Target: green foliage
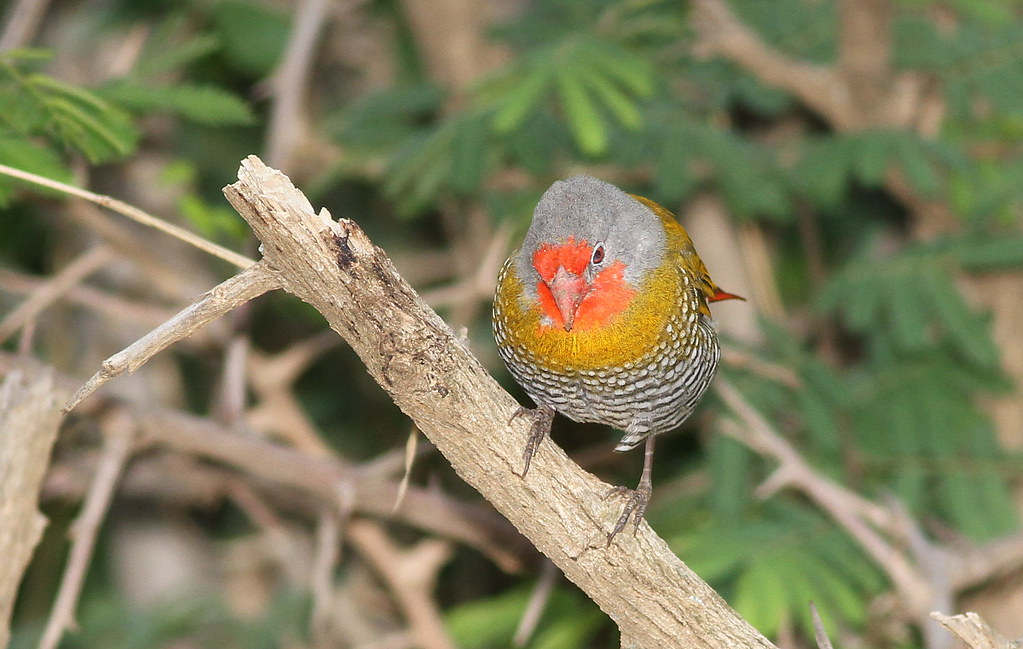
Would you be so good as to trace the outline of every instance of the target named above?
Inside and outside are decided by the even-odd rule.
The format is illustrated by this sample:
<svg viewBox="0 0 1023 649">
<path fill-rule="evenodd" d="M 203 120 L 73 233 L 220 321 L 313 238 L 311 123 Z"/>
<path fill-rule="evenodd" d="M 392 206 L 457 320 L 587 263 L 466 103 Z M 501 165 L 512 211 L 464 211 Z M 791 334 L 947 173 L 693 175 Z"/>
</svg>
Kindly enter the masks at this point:
<svg viewBox="0 0 1023 649">
<path fill-rule="evenodd" d="M 958 243 L 956 253 L 959 263 L 967 269 L 975 271 L 995 270 L 1009 268 L 1017 268 L 1023 265 L 1023 236 L 1014 233 L 1003 236 L 997 237 L 984 237 L 965 238 Z"/>
<path fill-rule="evenodd" d="M 807 142 L 802 155 L 793 170 L 795 184 L 801 192 L 824 204 L 839 204 L 854 181 L 865 187 L 881 186 L 888 171 L 893 169 L 901 171 L 910 185 L 922 196 L 935 196 L 940 190 L 940 174 L 951 165 L 962 167 L 964 162 L 956 150 L 906 131 L 864 130 L 855 133 L 816 138 Z"/>
<path fill-rule="evenodd" d="M 607 152 L 609 145 L 609 116 L 627 130 L 638 130 L 644 122 L 638 101 L 651 95 L 654 90 L 653 70 L 648 61 L 612 44 L 585 35 L 566 39 L 526 56 L 506 75 L 499 77 L 482 93 L 484 101 L 493 102 L 495 112 L 492 125 L 499 135 L 512 134 L 521 126 L 529 114 L 544 105 L 544 100 L 554 96 L 580 150 L 587 155 L 600 155 Z"/>
<path fill-rule="evenodd" d="M 101 90 L 103 96 L 130 110 L 141 113 L 162 112 L 178 115 L 198 124 L 213 126 L 224 125 L 245 125 L 253 123 L 254 117 L 248 105 L 235 95 L 216 86 L 208 85 L 178 84 L 171 86 L 151 86 L 123 80 L 109 85 Z"/>
<path fill-rule="evenodd" d="M 72 177 L 61 156 L 68 151 L 82 155 L 94 163 L 104 162 L 126 155 L 134 148 L 139 135 L 126 112 L 89 91 L 65 83 L 37 71 L 49 56 L 39 50 L 19 50 L 0 54 L 0 163 L 60 181 L 68 181 Z M 0 206 L 10 201 L 13 182 L 4 177 L 0 182 Z"/>
<path fill-rule="evenodd" d="M 383 90 L 358 99 L 349 108 L 344 118 L 336 129 L 336 136 L 354 150 L 354 154 L 393 154 L 404 142 L 425 130 L 423 126 L 440 113 L 445 95 L 436 85 L 423 82 Z"/>
<path fill-rule="evenodd" d="M 908 248 L 889 260 L 875 260 L 864 250 L 834 275 L 819 298 L 819 308 L 825 312 L 837 312 L 850 330 L 869 336 L 898 351 L 911 352 L 945 341 L 966 361 L 980 368 L 991 369 L 997 366 L 997 350 L 992 343 L 987 324 L 981 316 L 971 310 L 954 284 L 951 274 L 951 255 L 944 252 L 945 245 Z M 969 261 L 972 254 L 974 268 L 983 263 L 978 257 L 996 264 L 1000 260 L 989 258 L 992 252 L 1008 256 L 1006 249 L 989 244 L 983 247 L 974 246 L 962 252 Z M 1016 259 L 1023 258 L 1023 254 L 1016 253 Z"/>
<path fill-rule="evenodd" d="M 457 646 L 466 649 L 496 649 L 512 646 L 512 639 L 526 609 L 530 594 L 528 590 L 521 588 L 507 591 L 494 597 L 477 599 L 451 608 L 446 615 L 446 626 Z M 602 624 L 602 616 L 594 604 L 576 591 L 557 590 L 553 593 L 546 606 L 540 623 L 526 649 L 584 649 L 591 646 L 589 641 Z"/>
<path fill-rule="evenodd" d="M 748 397 L 775 420 L 788 421 L 808 453 L 846 479 L 864 481 L 860 488 L 876 494 L 892 493 L 920 516 L 937 516 L 975 539 L 989 539 L 1015 528 L 1019 522 L 1010 498 L 1009 480 L 1020 476 L 1006 470 L 1011 464 L 997 441 L 986 416 L 976 403 L 977 394 L 994 394 L 1006 387 L 986 319 L 969 307 L 953 281 L 951 271 L 960 259 L 988 260 L 992 251 L 1011 261 L 1008 251 L 991 241 L 969 245 L 949 241 L 906 249 L 887 259 L 873 259 L 866 244 L 827 283 L 816 304 L 821 313 L 834 317 L 844 330 L 861 338 L 865 356 L 846 375 L 837 374 L 798 346 L 781 330 L 773 334 L 779 362 L 796 369 L 801 380 L 797 386 L 745 382 Z M 851 475 L 845 460 L 854 458 L 858 471 Z"/>
<path fill-rule="evenodd" d="M 415 214 L 432 205 L 445 189 L 451 189 L 454 183 L 455 157 L 456 143 L 466 137 L 465 130 L 478 123 L 478 115 L 462 114 L 445 122 L 442 127 L 432 132 L 421 134 L 411 140 L 392 157 L 384 190 L 398 200 L 398 209 L 405 214 Z M 461 156 L 477 156 L 482 152 L 479 146 L 475 146 Z M 464 170 L 465 161 L 459 166 Z M 477 136 L 486 136 L 477 132 Z"/>
<path fill-rule="evenodd" d="M 133 112 L 142 114 L 163 113 L 179 116 L 194 123 L 209 126 L 232 126 L 253 124 L 255 118 L 249 106 L 230 90 L 212 83 L 170 82 L 166 79 L 209 56 L 222 47 L 225 57 L 232 58 L 231 39 L 222 35 L 220 39 L 209 33 L 190 33 L 185 16 L 176 14 L 161 23 L 147 41 L 133 68 L 128 74 L 101 87 L 99 91 L 105 98 Z M 228 18 L 236 17 L 231 12 L 240 10 L 236 3 L 226 2 L 218 5 L 218 17 L 225 13 Z M 264 15 L 258 11 L 246 11 L 248 19 L 241 21 L 246 25 L 251 21 L 260 21 Z M 259 50 L 261 56 L 277 56 L 275 48 L 262 46 Z M 250 8 L 255 6 L 247 3 L 238 3 Z M 287 32 L 281 27 L 282 34 Z"/>
<path fill-rule="evenodd" d="M 1006 387 L 994 359 L 983 352 L 990 345 L 986 323 L 967 307 L 951 281 L 947 266 L 958 259 L 955 246 L 922 248 L 873 265 L 854 256 L 849 269 L 836 275 L 821 298 L 821 308 L 863 339 L 865 357 L 847 372 L 835 372 L 789 330 L 767 326 L 763 360 L 795 372 L 793 378 L 778 380 L 725 368 L 725 373 L 759 411 L 781 431 L 819 471 L 861 493 L 897 499 L 923 520 L 938 519 L 977 540 L 989 540 L 1017 529 L 1019 522 L 1009 486 L 1021 476 L 1015 461 L 999 445 L 976 396 Z M 724 436 L 708 441 L 710 487 L 705 493 L 680 495 L 677 502 L 660 504 L 650 519 L 698 574 L 710 581 L 758 629 L 770 635 L 792 622 L 811 635 L 808 601 L 816 602 L 829 631 L 865 623 L 865 602 L 888 587 L 871 559 L 832 522 L 804 503 L 783 495 L 758 504 L 750 492 L 772 471 L 743 446 Z M 941 287 L 939 294 L 909 291 L 908 286 L 928 280 Z M 899 300 L 912 300 L 913 317 L 896 316 Z M 695 497 L 706 503 L 706 512 L 692 502 Z"/>
<path fill-rule="evenodd" d="M 172 47 L 166 44 L 182 26 L 181 20 L 172 19 L 156 32 L 132 73 L 95 90 L 71 85 L 39 71 L 51 56 L 42 50 L 17 50 L 0 54 L 0 163 L 67 183 L 72 179 L 65 157 L 79 155 L 94 164 L 111 162 L 128 156 L 138 147 L 139 133 L 132 115 L 159 112 L 174 114 L 198 124 L 216 126 L 252 124 L 254 117 L 249 107 L 234 94 L 217 86 L 186 83 L 158 85 L 146 79 L 148 74 L 154 78 L 209 54 L 216 42 L 207 37 L 188 38 Z M 0 181 L 0 206 L 8 201 L 15 182 L 3 177 Z"/>
<path fill-rule="evenodd" d="M 241 0 L 226 0 L 217 3 L 214 12 L 214 21 L 226 58 L 235 66 L 255 78 L 266 78 L 277 65 L 289 37 L 290 29 L 289 14 L 268 4 L 248 2 Z"/>
<path fill-rule="evenodd" d="M 815 602 L 830 635 L 836 634 L 838 622 L 855 625 L 865 622 L 866 612 L 861 603 L 865 597 L 879 592 L 885 584 L 879 572 L 850 539 L 840 532 L 835 525 L 805 506 L 776 501 L 763 507 L 749 508 L 741 515 L 733 517 L 716 517 L 668 539 L 669 543 L 699 575 L 722 589 L 726 597 L 753 626 L 771 637 L 788 623 L 796 623 L 810 636 L 813 627 L 808 603 Z"/>
<path fill-rule="evenodd" d="M 127 113 L 118 107 L 105 101 L 88 90 L 70 85 L 34 70 L 45 56 L 42 52 L 15 51 L 6 53 L 0 59 L 0 95 L 3 99 L 5 109 L 0 116 L 0 137 L 7 139 L 45 137 L 55 145 L 60 144 L 80 153 L 93 163 L 104 162 L 128 154 L 135 145 L 138 135 Z M 30 161 L 51 163 L 53 158 L 28 154 L 22 153 Z"/>
<path fill-rule="evenodd" d="M 195 31 L 190 25 L 190 17 L 184 13 L 175 12 L 163 18 L 154 25 L 130 73 L 131 76 L 143 79 L 154 79 L 169 75 L 179 74 L 188 67 L 209 59 L 221 47 L 220 41 L 214 34 L 203 31 Z"/>
<path fill-rule="evenodd" d="M 540 173 L 551 162 L 551 144 L 567 147 L 569 139 L 583 154 L 597 156 L 609 153 L 617 129 L 632 133 L 645 126 L 640 102 L 654 92 L 653 69 L 650 62 L 615 45 L 586 34 L 574 34 L 524 58 L 479 86 L 468 109 L 423 128 L 422 119 L 439 110 L 440 95 L 431 87 L 416 83 L 382 92 L 354 105 L 338 133 L 343 144 L 361 148 L 375 145 L 375 153 L 389 155 L 387 190 L 404 214 L 418 214 L 446 193 L 465 194 L 478 191 L 488 171 L 501 159 L 512 159 Z M 406 143 L 395 151 L 394 142 Z"/>
<path fill-rule="evenodd" d="M 798 0 L 785 0 L 767 3 L 756 0 L 737 0 L 732 3 L 744 22 L 754 29 L 776 48 L 792 56 L 812 62 L 826 64 L 834 60 L 836 45 L 836 4 L 832 2 L 806 3 Z"/>
</svg>

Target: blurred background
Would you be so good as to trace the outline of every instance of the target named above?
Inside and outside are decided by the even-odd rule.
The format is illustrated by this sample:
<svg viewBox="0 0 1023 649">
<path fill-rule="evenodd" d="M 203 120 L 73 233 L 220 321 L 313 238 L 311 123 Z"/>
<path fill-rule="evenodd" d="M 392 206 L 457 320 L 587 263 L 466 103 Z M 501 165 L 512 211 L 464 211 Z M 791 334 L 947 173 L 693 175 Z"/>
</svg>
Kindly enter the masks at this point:
<svg viewBox="0 0 1023 649">
<path fill-rule="evenodd" d="M 540 193 L 555 179 L 586 172 L 660 202 L 679 215 L 718 284 L 749 299 L 714 306 L 726 348 L 721 376 L 804 461 L 800 480 L 777 480 L 777 459 L 743 442 L 744 420 L 713 393 L 681 431 L 659 442 L 649 522 L 679 556 L 779 647 L 812 647 L 811 599 L 837 647 L 950 647 L 950 637 L 927 631 L 926 612 L 977 610 L 1006 637 L 1023 636 L 1023 491 L 1023 4 L 1015 0 L 75 0 L 9 0 L 0 7 L 0 163 L 109 195 L 255 258 L 257 242 L 221 194 L 248 153 L 285 172 L 316 206 L 358 222 L 503 384 L 528 404 L 497 359 L 488 321 L 496 271 L 523 234 Z M 69 537 L 120 411 L 144 428 L 105 513 L 66 647 L 602 648 L 619 646 L 616 628 L 583 594 L 557 575 L 424 441 L 315 310 L 278 292 L 246 305 L 102 389 L 64 422 L 40 503 L 50 523 L 23 581 L 12 619 L 13 647 L 36 647 L 68 559 Z M 0 174 L 0 366 L 7 371 L 29 357 L 56 369 L 71 391 L 119 351 L 235 272 L 228 264 L 85 201 Z M 615 432 L 557 419 L 553 437 L 583 466 L 613 484 L 635 484 L 643 454 L 614 454 Z M 378 498 L 352 497 L 337 515 L 338 487 L 373 484 Z M 392 512 L 409 444 L 415 457 L 405 503 Z M 821 485 L 842 485 L 842 498 L 827 500 Z"/>
</svg>

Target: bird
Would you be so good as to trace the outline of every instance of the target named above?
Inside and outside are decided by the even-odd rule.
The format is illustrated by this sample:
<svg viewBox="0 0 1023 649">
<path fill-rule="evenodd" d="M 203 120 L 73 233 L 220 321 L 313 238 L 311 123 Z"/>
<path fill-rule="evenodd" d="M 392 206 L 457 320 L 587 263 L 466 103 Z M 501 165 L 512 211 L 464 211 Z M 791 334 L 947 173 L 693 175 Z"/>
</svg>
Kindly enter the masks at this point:
<svg viewBox="0 0 1023 649">
<path fill-rule="evenodd" d="M 549 436 L 556 412 L 574 421 L 607 425 L 624 433 L 615 451 L 628 451 L 645 442 L 644 464 L 638 486 L 632 490 L 617 486 L 611 493 L 629 494 L 623 512 L 606 539 L 609 544 L 631 519 L 638 530 L 652 492 L 652 466 L 655 436 L 676 429 L 691 414 L 707 390 L 720 362 L 720 346 L 707 303 L 742 297 L 721 290 L 711 278 L 688 233 L 670 211 L 650 199 L 628 193 L 611 184 L 584 174 L 554 182 L 539 200 L 521 246 L 507 259 L 498 276 L 491 322 L 498 352 L 513 377 L 537 407 L 520 407 L 511 417 L 531 416 L 532 422 L 523 457 L 523 479 L 539 445 Z"/>
</svg>

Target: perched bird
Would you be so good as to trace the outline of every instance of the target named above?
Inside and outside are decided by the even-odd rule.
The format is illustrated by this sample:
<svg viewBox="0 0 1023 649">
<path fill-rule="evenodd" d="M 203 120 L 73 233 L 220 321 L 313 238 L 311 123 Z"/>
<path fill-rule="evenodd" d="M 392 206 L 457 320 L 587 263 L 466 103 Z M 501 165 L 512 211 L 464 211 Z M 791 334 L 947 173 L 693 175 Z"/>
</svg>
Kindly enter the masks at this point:
<svg viewBox="0 0 1023 649">
<path fill-rule="evenodd" d="M 575 421 L 609 425 L 625 433 L 615 451 L 627 451 L 646 441 L 642 477 L 608 539 L 608 544 L 631 518 L 638 527 L 652 492 L 651 471 L 655 435 L 675 429 L 692 413 L 716 372 L 720 356 L 719 342 L 710 320 L 709 302 L 739 297 L 720 290 L 711 279 L 688 234 L 668 210 L 648 199 L 626 193 L 614 186 L 586 175 L 555 182 L 540 199 L 522 245 L 505 264 L 499 275 L 493 310 L 493 328 L 499 352 L 513 376 L 538 406 L 533 410 L 522 408 L 515 415 L 532 414 L 533 424 L 524 454 L 523 478 L 539 444 L 548 436 L 555 411 Z"/>
</svg>

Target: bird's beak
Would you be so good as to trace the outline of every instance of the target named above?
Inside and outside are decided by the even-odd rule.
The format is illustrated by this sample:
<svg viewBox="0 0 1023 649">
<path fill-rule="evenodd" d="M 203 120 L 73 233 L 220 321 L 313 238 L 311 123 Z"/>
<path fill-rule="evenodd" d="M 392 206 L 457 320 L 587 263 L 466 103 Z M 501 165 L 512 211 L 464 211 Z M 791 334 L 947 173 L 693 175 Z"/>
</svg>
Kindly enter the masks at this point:
<svg viewBox="0 0 1023 649">
<path fill-rule="evenodd" d="M 557 307 L 561 315 L 565 331 L 571 331 L 579 305 L 588 292 L 588 287 L 584 278 L 567 270 L 562 266 L 557 271 L 548 285 Z"/>
</svg>

